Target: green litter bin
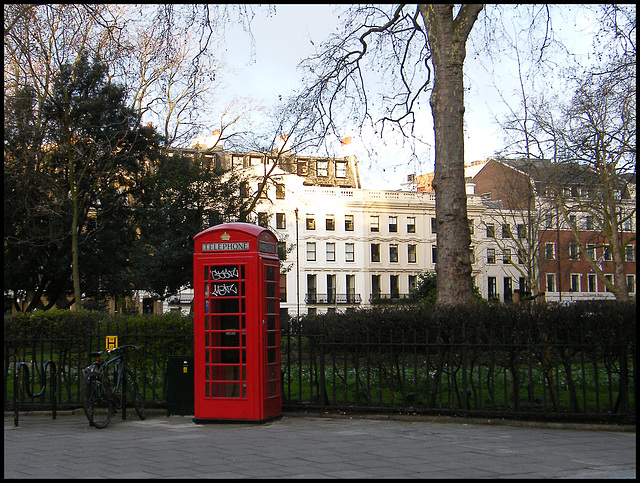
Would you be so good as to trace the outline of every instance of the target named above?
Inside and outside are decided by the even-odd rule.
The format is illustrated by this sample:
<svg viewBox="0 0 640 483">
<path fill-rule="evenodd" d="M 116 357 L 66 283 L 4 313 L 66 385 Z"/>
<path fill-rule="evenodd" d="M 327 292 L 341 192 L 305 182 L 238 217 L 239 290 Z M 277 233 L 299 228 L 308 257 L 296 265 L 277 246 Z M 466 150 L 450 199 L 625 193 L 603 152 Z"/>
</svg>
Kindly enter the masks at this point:
<svg viewBox="0 0 640 483">
<path fill-rule="evenodd" d="M 194 415 L 194 377 L 193 373 L 194 359 L 192 355 L 188 356 L 174 355 L 169 356 L 167 370 L 167 415 Z"/>
</svg>

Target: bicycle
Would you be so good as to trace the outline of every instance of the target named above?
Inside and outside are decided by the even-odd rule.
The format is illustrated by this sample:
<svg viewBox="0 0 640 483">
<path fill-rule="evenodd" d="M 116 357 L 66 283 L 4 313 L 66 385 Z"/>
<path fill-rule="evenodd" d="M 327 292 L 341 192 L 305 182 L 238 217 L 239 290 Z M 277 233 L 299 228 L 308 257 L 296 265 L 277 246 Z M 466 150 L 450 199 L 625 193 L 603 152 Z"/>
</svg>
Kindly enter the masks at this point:
<svg viewBox="0 0 640 483">
<path fill-rule="evenodd" d="M 139 418 L 145 420 L 144 400 L 140 392 L 135 378 L 124 357 L 124 349 L 130 348 L 141 349 L 134 345 L 125 345 L 114 349 L 90 353 L 92 357 L 96 357 L 95 361 L 83 370 L 82 398 L 83 402 L 83 409 L 91 427 L 104 428 L 108 425 L 113 414 L 121 408 L 125 411 L 128 395 Z M 113 365 L 115 376 L 115 384 L 113 388 L 109 374 L 111 364 Z"/>
</svg>

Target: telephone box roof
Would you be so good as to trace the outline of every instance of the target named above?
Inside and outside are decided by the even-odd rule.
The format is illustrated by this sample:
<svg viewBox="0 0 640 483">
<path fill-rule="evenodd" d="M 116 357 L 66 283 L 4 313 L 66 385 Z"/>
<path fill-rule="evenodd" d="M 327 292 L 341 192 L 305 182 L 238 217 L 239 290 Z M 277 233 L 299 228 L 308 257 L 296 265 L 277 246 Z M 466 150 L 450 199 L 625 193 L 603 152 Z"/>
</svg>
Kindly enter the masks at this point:
<svg viewBox="0 0 640 483">
<path fill-rule="evenodd" d="M 198 238 L 205 235 L 210 232 L 223 230 L 230 231 L 228 230 L 238 231 L 252 235 L 256 237 L 265 231 L 269 232 L 269 230 L 263 227 L 256 225 L 248 223 L 240 222 L 232 222 L 228 223 L 225 223 L 213 226 L 200 232 L 194 236 L 194 240 Z"/>
</svg>

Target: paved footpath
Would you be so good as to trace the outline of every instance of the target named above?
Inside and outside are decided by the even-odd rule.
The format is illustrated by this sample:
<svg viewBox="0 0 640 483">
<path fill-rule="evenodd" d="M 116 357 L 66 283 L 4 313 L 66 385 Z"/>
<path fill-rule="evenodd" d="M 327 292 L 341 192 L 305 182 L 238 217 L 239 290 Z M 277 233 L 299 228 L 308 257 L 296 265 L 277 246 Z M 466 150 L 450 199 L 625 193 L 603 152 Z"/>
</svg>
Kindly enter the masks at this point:
<svg viewBox="0 0 640 483">
<path fill-rule="evenodd" d="M 142 422 L 129 413 L 129 420 L 123 421 L 118 413 L 107 428 L 100 430 L 89 427 L 83 415 L 59 415 L 55 421 L 49 416 L 24 415 L 20 417 L 19 426 L 14 428 L 13 417 L 4 414 L 4 478 L 636 478 L 636 433 L 632 432 L 586 429 L 564 429 L 557 426 L 533 427 L 506 425 L 473 424 L 426 418 L 334 417 L 287 414 L 278 420 L 264 424 L 194 424 L 191 417 L 154 415 Z"/>
</svg>

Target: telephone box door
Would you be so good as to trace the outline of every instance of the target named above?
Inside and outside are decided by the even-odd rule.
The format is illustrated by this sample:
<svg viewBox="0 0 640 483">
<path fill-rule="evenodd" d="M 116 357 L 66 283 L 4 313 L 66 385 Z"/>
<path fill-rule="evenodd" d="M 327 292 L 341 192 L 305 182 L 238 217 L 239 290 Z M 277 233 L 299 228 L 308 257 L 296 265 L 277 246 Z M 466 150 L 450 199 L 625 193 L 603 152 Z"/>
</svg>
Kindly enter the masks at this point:
<svg viewBox="0 0 640 483">
<path fill-rule="evenodd" d="M 196 399 L 193 404 L 196 417 L 215 419 L 232 419 L 247 418 L 253 413 L 250 400 L 252 385 L 248 379 L 251 371 L 247 371 L 249 361 L 248 354 L 253 349 L 247 335 L 247 317 L 252 318 L 251 306 L 247 304 L 247 280 L 252 278 L 250 258 L 236 257 L 233 262 L 223 264 L 218 260 L 202 261 L 201 270 L 194 270 L 194 275 L 201 278 L 201 284 L 193 283 L 202 294 L 202 312 L 200 327 L 194 328 L 194 349 L 195 356 L 194 379 Z"/>
</svg>

